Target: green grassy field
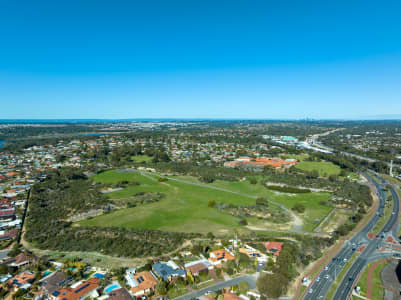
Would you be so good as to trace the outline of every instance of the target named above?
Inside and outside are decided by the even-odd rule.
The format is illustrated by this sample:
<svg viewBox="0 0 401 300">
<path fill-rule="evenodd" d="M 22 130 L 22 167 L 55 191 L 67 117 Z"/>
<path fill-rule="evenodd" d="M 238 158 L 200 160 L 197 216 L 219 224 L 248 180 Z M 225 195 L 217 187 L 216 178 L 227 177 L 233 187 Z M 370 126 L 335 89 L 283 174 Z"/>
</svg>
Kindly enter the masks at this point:
<svg viewBox="0 0 401 300">
<path fill-rule="evenodd" d="M 319 176 L 323 176 L 326 177 L 332 175 L 339 175 L 341 170 L 339 166 L 332 164 L 334 163 L 323 161 L 319 162 L 309 161 L 302 161 L 295 167 L 297 168 L 304 171 L 311 171 L 316 170 L 319 172 Z"/>
<path fill-rule="evenodd" d="M 383 262 L 378 265 L 375 268 L 373 272 L 372 280 L 372 284 L 374 288 L 372 288 L 372 299 L 379 300 L 380 300 L 384 298 L 384 289 L 379 287 L 382 283 L 381 276 L 381 272 L 383 269 L 387 264 L 387 262 Z M 373 263 L 366 267 L 366 268 L 362 274 L 357 284 L 361 289 L 361 296 L 362 296 L 366 297 L 367 289 L 368 272 L 371 267 Z"/>
<path fill-rule="evenodd" d="M 318 218 L 321 222 L 327 216 L 332 209 L 332 207 L 321 203 L 330 199 L 330 193 L 317 193 L 295 194 L 280 193 L 268 190 L 261 183 L 262 179 L 258 178 L 258 184 L 250 184 L 249 181 L 234 182 L 222 181 L 218 180 L 211 184 L 214 186 L 224 188 L 232 191 L 264 197 L 284 206 L 290 210 L 296 203 L 300 203 L 304 205 L 306 209 L 304 214 L 298 214 L 304 221 L 303 231 L 312 231 L 319 223 L 315 222 Z"/>
<path fill-rule="evenodd" d="M 136 156 L 132 156 L 131 159 L 133 162 L 138 163 L 148 162 L 152 161 L 153 157 L 146 155 L 138 155 Z"/>
<path fill-rule="evenodd" d="M 195 232 L 222 234 L 231 232 L 235 229 L 242 231 L 251 230 L 238 224 L 239 219 L 221 211 L 216 208 L 208 207 L 208 201 L 213 200 L 217 203 L 228 203 L 236 205 L 254 205 L 256 200 L 243 195 L 235 194 L 202 186 L 197 186 L 189 183 L 199 184 L 198 180 L 192 177 L 174 177 L 189 182 L 182 182 L 171 180 L 162 183 L 158 181 L 156 176 L 152 174 L 144 176 L 139 173 L 120 173 L 116 171 L 108 171 L 95 176 L 94 181 L 102 183 L 116 183 L 122 180 L 137 181 L 141 185 L 131 185 L 121 190 L 108 194 L 111 199 L 122 199 L 131 197 L 140 192 L 159 192 L 165 195 L 160 201 L 131 208 L 125 208 L 91 219 L 80 221 L 81 225 L 106 226 L 118 226 L 130 228 L 155 229 L 174 231 Z M 212 186 L 249 195 L 264 196 L 290 209 L 295 203 L 303 203 L 306 208 L 305 214 L 299 214 L 304 220 L 304 231 L 310 231 L 318 225 L 313 220 L 318 219 L 322 220 L 331 210 L 330 206 L 320 204 L 321 201 L 327 201 L 330 197 L 329 193 L 288 194 L 278 193 L 270 191 L 260 184 L 252 185 L 249 181 L 235 182 L 216 181 Z M 273 224 L 254 217 L 247 218 L 249 228 L 256 228 L 260 230 L 278 230 L 282 224 Z"/>
</svg>

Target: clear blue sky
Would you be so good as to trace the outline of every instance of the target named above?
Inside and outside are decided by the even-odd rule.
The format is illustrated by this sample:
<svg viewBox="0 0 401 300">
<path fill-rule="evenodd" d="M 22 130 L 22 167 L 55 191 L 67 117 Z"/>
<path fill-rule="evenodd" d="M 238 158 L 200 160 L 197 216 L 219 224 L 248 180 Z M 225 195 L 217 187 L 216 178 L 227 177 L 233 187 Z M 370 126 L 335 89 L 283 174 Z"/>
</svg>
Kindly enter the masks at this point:
<svg viewBox="0 0 401 300">
<path fill-rule="evenodd" d="M 276 1 L 262 0 L 224 1 L 126 0 L 30 1 L 1 0 L 0 5 L 0 118 L 257 118 L 354 118 L 387 114 L 401 114 L 401 1 L 338 0 L 334 1 Z"/>
</svg>

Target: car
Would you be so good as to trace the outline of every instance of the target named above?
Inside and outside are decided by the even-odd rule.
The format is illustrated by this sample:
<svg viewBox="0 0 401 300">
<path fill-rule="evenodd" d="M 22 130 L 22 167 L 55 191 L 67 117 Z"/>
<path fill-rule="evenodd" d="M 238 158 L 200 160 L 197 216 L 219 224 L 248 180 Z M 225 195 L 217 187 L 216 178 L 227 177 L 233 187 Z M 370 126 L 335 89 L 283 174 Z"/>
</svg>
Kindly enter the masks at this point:
<svg viewBox="0 0 401 300">
<path fill-rule="evenodd" d="M 308 293 L 309 291 L 309 294 L 312 294 L 313 293 L 313 289 L 309 289 Z"/>
<path fill-rule="evenodd" d="M 325 279 L 329 279 L 329 275 L 327 273 L 324 277 Z"/>
<path fill-rule="evenodd" d="M 210 291 L 205 291 L 207 292 L 203 295 L 208 295 L 212 293 L 212 291 L 208 290 Z"/>
<path fill-rule="evenodd" d="M 342 260 L 345 262 L 347 262 L 347 259 L 345 258 Z"/>
<path fill-rule="evenodd" d="M 396 212 L 392 212 L 392 215 L 396 214 L 394 213 Z"/>
<path fill-rule="evenodd" d="M 319 282 L 320 282 L 320 277 L 317 277 L 316 281 Z"/>
<path fill-rule="evenodd" d="M 326 272 L 328 270 L 328 266 L 325 266 L 324 269 Z"/>
</svg>

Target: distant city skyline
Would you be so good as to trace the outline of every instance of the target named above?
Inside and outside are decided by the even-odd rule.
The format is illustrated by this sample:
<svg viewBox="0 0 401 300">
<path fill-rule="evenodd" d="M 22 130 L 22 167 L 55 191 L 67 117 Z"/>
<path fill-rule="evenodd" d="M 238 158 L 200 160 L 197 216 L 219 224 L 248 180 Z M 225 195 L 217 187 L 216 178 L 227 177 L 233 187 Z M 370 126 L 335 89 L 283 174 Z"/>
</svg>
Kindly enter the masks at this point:
<svg viewBox="0 0 401 300">
<path fill-rule="evenodd" d="M 177 1 L 74 1 L 62 2 L 44 1 L 1 1 L 0 6 L 0 32 L 2 39 L 0 50 L 0 119 L 158 119 L 163 118 L 182 119 L 360 119 L 401 118 L 401 2 L 393 1 L 377 4 L 364 1 L 295 1 L 291 3 L 272 1 L 205 1 L 199 2 Z"/>
</svg>

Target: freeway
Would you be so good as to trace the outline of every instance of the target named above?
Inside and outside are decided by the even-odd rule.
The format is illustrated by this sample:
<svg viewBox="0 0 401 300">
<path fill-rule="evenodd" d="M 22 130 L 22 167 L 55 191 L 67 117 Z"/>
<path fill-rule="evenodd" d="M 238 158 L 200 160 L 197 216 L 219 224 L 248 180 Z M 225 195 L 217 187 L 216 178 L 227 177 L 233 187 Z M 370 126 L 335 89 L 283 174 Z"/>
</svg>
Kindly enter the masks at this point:
<svg viewBox="0 0 401 300">
<path fill-rule="evenodd" d="M 330 134 L 339 130 L 343 130 L 343 128 L 340 129 L 326 132 L 322 134 L 317 134 L 311 137 L 306 139 L 305 144 L 311 149 L 315 148 L 323 150 L 323 152 L 332 153 L 336 152 L 343 155 L 355 158 L 372 163 L 375 162 L 382 162 L 386 164 L 386 165 L 390 167 L 390 163 L 383 161 L 360 155 L 349 152 L 347 152 L 329 147 L 325 145 L 318 141 L 319 136 L 326 136 Z M 395 168 L 401 168 L 401 164 L 393 164 L 392 166 Z"/>
<path fill-rule="evenodd" d="M 393 209 L 392 214 L 387 222 L 379 234 L 382 239 L 375 239 L 371 241 L 366 249 L 352 266 L 343 279 L 333 299 L 347 300 L 352 291 L 356 280 L 358 276 L 362 271 L 367 264 L 375 260 L 376 260 L 377 249 L 383 246 L 383 239 L 388 236 L 392 236 L 396 240 L 398 240 L 398 232 L 394 232 L 395 229 L 399 227 L 400 200 L 393 187 L 392 186 L 391 191 L 393 198 Z M 382 178 L 378 176 L 381 182 L 379 185 L 382 191 L 384 190 L 384 186 L 388 183 Z M 392 257 L 392 253 L 388 253 L 388 257 Z"/>
<path fill-rule="evenodd" d="M 346 242 L 336 256 L 321 272 L 316 280 L 309 286 L 306 294 L 303 299 L 307 300 L 324 299 L 329 291 L 338 274 L 346 265 L 348 260 L 352 258 L 358 248 L 360 248 L 362 245 L 366 247 L 349 269 L 340 284 L 333 299 L 340 300 L 346 300 L 353 289 L 354 283 L 358 276 L 366 265 L 379 257 L 391 257 L 392 253 L 378 253 L 377 250 L 383 246 L 385 237 L 395 235 L 396 236 L 399 224 L 399 215 L 400 205 L 398 195 L 392 191 L 394 204 L 392 214 L 378 235 L 379 237 L 372 240 L 368 239 L 367 235 L 373 228 L 383 214 L 386 198 L 386 193 L 385 189 L 386 181 L 379 177 L 380 183 L 367 173 L 363 174 L 374 188 L 379 198 L 379 206 L 376 213 L 366 225 L 348 241 Z"/>
</svg>

